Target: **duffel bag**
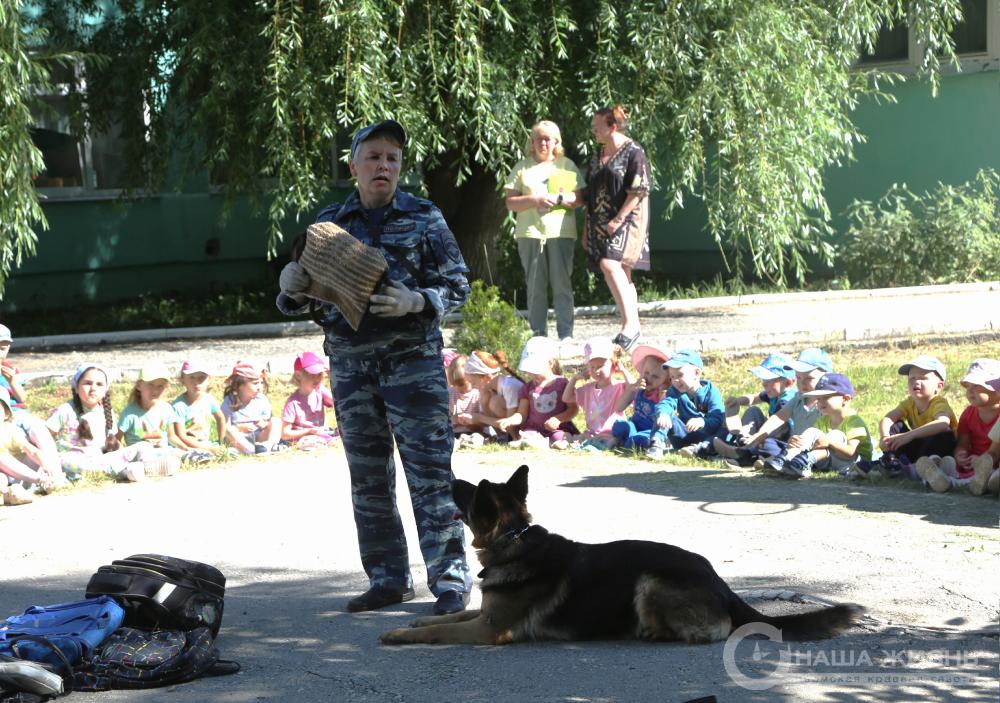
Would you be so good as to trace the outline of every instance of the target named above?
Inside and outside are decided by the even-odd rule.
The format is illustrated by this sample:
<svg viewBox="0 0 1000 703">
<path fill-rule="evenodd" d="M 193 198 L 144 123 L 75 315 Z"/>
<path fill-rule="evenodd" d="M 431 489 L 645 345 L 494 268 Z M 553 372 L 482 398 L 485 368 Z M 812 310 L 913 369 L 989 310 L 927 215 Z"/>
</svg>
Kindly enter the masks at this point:
<svg viewBox="0 0 1000 703">
<path fill-rule="evenodd" d="M 124 625 L 131 627 L 150 629 L 158 628 L 189 630 L 203 626 L 209 628 L 213 637 L 217 636 L 223 616 L 226 577 L 215 567 L 198 562 L 155 554 L 138 554 L 103 566 L 91 577 L 86 590 L 87 596 L 102 595 L 112 596 L 120 602 L 125 610 Z"/>
</svg>

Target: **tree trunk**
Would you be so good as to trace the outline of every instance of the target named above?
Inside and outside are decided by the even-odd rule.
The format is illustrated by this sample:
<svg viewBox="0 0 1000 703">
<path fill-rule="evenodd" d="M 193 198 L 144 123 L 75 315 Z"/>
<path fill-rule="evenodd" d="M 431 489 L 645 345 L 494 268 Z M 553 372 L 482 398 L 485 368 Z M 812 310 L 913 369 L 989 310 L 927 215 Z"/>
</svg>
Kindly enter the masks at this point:
<svg viewBox="0 0 1000 703">
<path fill-rule="evenodd" d="M 457 151 L 451 151 L 442 155 L 438 166 L 426 171 L 424 175 L 429 197 L 441 210 L 451 230 L 455 235 L 466 262 L 470 269 L 470 280 L 481 279 L 489 285 L 497 281 L 499 256 L 497 246 L 498 238 L 507 212 L 495 175 L 473 162 L 471 172 L 460 187 L 455 185 L 458 173 L 456 168 L 449 165 L 458 161 Z"/>
</svg>

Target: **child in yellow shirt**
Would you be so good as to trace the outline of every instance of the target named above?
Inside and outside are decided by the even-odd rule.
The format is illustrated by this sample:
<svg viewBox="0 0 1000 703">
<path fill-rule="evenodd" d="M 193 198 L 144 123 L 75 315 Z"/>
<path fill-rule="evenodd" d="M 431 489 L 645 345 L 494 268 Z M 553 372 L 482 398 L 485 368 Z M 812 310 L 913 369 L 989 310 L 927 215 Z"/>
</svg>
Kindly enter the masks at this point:
<svg viewBox="0 0 1000 703">
<path fill-rule="evenodd" d="M 946 378 L 945 366 L 935 357 L 920 356 L 898 368 L 899 374 L 907 377 L 908 396 L 895 408 L 887 413 L 880 422 L 880 447 L 883 453 L 879 465 L 884 474 L 891 476 L 902 475 L 913 480 L 921 480 L 913 467 L 919 458 L 934 455 L 941 457 L 953 454 L 956 442 L 957 419 L 951 407 L 941 395 Z"/>
</svg>

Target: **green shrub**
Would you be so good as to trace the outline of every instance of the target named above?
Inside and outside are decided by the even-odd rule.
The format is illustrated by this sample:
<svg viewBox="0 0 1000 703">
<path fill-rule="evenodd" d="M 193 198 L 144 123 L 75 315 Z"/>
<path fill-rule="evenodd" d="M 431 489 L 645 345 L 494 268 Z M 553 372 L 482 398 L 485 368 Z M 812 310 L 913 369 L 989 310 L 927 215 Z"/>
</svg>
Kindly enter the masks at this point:
<svg viewBox="0 0 1000 703">
<path fill-rule="evenodd" d="M 482 350 L 492 352 L 499 350 L 505 352 L 512 363 L 516 362 L 530 334 L 529 324 L 518 315 L 514 307 L 500 299 L 499 290 L 493 286 L 487 287 L 479 280 L 472 282 L 470 296 L 460 311 L 462 315 L 462 321 L 453 338 L 452 344 L 459 352 L 467 354 L 474 350 Z"/>
<path fill-rule="evenodd" d="M 853 201 L 848 210 L 850 225 L 846 242 L 840 246 L 839 262 L 852 285 L 858 287 L 882 287 L 990 280 L 1000 277 L 1000 176 L 992 169 L 980 171 L 973 181 L 954 186 L 939 184 L 935 190 L 919 196 L 897 183 L 875 204 L 869 201 Z"/>
</svg>

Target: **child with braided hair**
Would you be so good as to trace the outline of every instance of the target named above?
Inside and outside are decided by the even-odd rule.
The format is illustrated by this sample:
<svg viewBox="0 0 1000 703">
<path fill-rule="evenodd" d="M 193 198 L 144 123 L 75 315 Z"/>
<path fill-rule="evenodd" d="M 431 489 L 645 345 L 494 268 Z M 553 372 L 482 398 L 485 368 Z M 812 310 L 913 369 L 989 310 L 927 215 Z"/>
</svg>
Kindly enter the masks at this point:
<svg viewBox="0 0 1000 703">
<path fill-rule="evenodd" d="M 108 394 L 108 373 L 100 366 L 84 363 L 78 367 L 71 381 L 72 398 L 54 411 L 46 423 L 56 440 L 63 471 L 70 480 L 78 480 L 86 474 L 98 474 L 109 475 L 124 481 L 140 481 L 146 476 L 143 457 L 152 447 L 147 443 L 142 442 L 125 447 L 121 446 L 116 433 L 116 420 Z"/>
</svg>

